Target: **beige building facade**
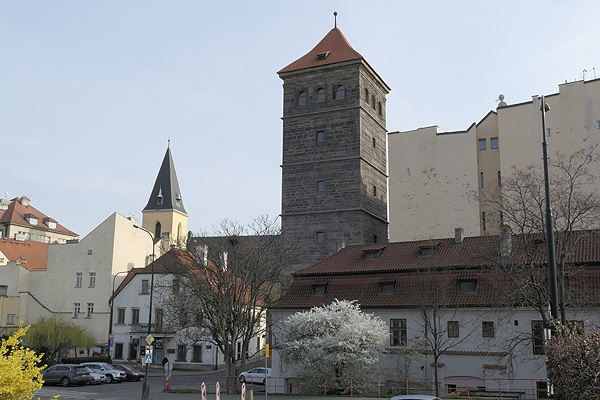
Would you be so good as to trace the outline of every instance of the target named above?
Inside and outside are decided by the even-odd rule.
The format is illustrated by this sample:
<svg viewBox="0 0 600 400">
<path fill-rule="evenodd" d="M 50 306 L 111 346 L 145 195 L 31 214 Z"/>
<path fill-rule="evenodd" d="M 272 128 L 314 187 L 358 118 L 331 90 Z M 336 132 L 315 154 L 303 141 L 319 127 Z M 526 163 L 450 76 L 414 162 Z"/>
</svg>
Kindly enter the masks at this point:
<svg viewBox="0 0 600 400">
<path fill-rule="evenodd" d="M 490 111 L 482 120 L 463 131 L 451 132 L 439 132 L 437 125 L 403 132 L 389 132 L 388 140 L 390 188 L 389 192 L 390 242 L 446 237 L 452 235 L 456 228 L 463 228 L 465 236 L 498 234 L 502 216 L 481 201 L 482 192 L 502 191 L 502 177 L 509 177 L 515 170 L 522 170 L 532 165 L 542 171 L 542 144 L 541 99 L 535 94 L 530 100 L 516 104 L 501 103 L 496 111 Z M 544 97 L 550 109 L 546 114 L 548 153 L 551 159 L 558 151 L 568 155 L 583 149 L 591 150 L 600 143 L 600 79 L 577 81 L 559 85 L 559 92 Z M 589 164 L 593 175 L 600 176 L 600 165 Z M 584 190 L 596 190 L 592 186 Z"/>
<path fill-rule="evenodd" d="M 107 344 L 110 317 L 110 299 L 114 285 L 118 286 L 128 271 L 135 267 L 145 267 L 151 260 L 153 241 L 145 232 L 134 227 L 137 222 L 136 218 L 127 218 L 117 213 L 113 213 L 80 241 L 61 245 L 50 245 L 48 249 L 48 262 L 46 270 L 30 273 L 27 292 L 21 293 L 21 315 L 25 316 L 26 323 L 34 323 L 42 317 L 58 316 L 81 327 L 94 336 L 99 344 Z"/>
</svg>

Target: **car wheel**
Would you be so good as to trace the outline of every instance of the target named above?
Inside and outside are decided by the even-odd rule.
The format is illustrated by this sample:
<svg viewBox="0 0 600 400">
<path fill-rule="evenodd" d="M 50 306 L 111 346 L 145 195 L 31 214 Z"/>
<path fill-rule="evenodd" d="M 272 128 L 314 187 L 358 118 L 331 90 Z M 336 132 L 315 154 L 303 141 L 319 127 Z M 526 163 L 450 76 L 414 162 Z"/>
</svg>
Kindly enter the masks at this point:
<svg viewBox="0 0 600 400">
<path fill-rule="evenodd" d="M 70 386 L 70 379 L 67 377 L 63 377 L 61 381 L 61 385 L 64 387 L 66 387 Z"/>
<path fill-rule="evenodd" d="M 106 383 L 110 383 L 114 380 L 113 379 L 112 375 L 108 375 L 108 373 L 105 378 Z"/>
<path fill-rule="evenodd" d="M 240 382 L 242 383 L 246 383 L 246 380 L 244 376 L 240 376 L 239 379 Z"/>
</svg>

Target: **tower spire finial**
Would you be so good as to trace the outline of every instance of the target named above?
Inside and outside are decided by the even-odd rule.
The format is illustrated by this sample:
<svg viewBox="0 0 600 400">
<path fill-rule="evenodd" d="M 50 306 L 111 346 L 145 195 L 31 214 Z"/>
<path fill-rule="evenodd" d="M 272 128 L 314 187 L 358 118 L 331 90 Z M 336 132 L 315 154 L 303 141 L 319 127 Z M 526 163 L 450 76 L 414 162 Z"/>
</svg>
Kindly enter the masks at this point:
<svg viewBox="0 0 600 400">
<path fill-rule="evenodd" d="M 334 11 L 333 16 L 334 14 L 334 29 L 337 29 L 337 15 L 338 15 L 337 11 Z"/>
</svg>

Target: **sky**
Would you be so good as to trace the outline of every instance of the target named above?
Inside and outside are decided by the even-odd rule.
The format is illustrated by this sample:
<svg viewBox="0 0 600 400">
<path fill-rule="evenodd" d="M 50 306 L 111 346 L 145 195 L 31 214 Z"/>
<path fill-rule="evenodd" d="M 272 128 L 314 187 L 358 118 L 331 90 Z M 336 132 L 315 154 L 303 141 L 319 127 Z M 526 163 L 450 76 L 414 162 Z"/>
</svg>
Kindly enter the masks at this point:
<svg viewBox="0 0 600 400">
<path fill-rule="evenodd" d="M 338 11 L 337 25 L 354 49 L 360 53 L 392 89 L 386 104 L 388 131 L 405 131 L 438 124 L 440 131 L 463 130 L 496 108 L 498 95 L 503 93 L 508 104 L 530 101 L 532 95 L 557 93 L 560 82 L 587 79 L 600 78 L 600 1 L 368 1 L 360 0 L 246 1 L 127 1 L 0 0 L 0 198 L 29 197 L 34 207 L 83 237 L 114 212 L 141 219 L 169 141 L 188 218 L 188 229 L 196 233 L 210 233 L 224 218 L 246 224 L 259 215 L 278 216 L 281 210 L 282 82 L 276 72 L 308 52 L 334 27 L 333 11 Z"/>
</svg>

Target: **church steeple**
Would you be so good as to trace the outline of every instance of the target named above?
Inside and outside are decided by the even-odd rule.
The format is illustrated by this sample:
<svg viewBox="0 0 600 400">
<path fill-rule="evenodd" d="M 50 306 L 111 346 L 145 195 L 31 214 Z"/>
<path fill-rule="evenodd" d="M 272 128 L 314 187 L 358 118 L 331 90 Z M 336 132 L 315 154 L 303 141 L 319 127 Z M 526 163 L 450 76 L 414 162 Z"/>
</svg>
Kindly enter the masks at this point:
<svg viewBox="0 0 600 400">
<path fill-rule="evenodd" d="M 172 243 L 183 244 L 187 233 L 187 220 L 188 216 L 184 206 L 180 188 L 178 182 L 173 160 L 169 144 L 160 168 L 153 188 L 150 197 L 146 206 L 143 210 L 143 221 L 142 226 L 149 231 L 154 233 L 155 238 L 167 236 Z"/>
<path fill-rule="evenodd" d="M 143 211 L 172 210 L 178 211 L 187 215 L 186 211 L 184 207 L 171 152 L 168 146 L 161 166 L 148 202 Z"/>
</svg>

